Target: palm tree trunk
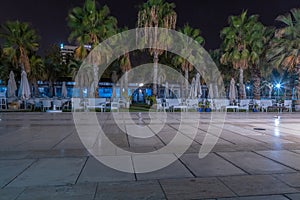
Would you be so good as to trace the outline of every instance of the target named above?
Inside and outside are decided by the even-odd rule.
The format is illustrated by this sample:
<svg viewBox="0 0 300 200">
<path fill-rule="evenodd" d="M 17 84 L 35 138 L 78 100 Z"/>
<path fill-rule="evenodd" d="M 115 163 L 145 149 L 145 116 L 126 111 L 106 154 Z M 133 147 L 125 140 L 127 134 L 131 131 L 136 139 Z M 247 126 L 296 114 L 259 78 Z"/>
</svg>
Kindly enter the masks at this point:
<svg viewBox="0 0 300 200">
<path fill-rule="evenodd" d="M 244 86 L 245 88 L 243 81 L 243 70 L 244 69 L 240 68 L 239 81 L 239 87 L 240 99 L 245 99 L 245 93 L 244 90 L 245 92 Z"/>
<path fill-rule="evenodd" d="M 188 96 L 188 83 L 189 85 L 188 78 L 189 74 L 188 73 L 188 68 L 185 68 L 185 98 L 189 97 Z"/>
<path fill-rule="evenodd" d="M 257 65 L 253 65 L 252 67 L 252 71 L 253 87 L 253 98 L 257 100 L 260 100 L 260 90 L 261 74 L 259 68 Z"/>
<path fill-rule="evenodd" d="M 158 65 L 158 54 L 155 50 L 154 54 L 154 58 L 153 62 L 154 60 L 153 77 L 153 95 L 157 96 L 157 81 Z"/>
<path fill-rule="evenodd" d="M 35 92 L 34 90 L 34 96 L 37 97 L 39 96 L 38 86 L 37 81 L 34 81 L 33 86 L 34 84 L 34 88 Z"/>
<path fill-rule="evenodd" d="M 93 90 L 94 89 L 94 91 L 92 91 L 93 97 L 95 97 L 96 92 L 95 91 L 97 90 L 98 86 L 98 67 L 95 63 L 93 66 L 94 74 L 94 78 L 93 76 L 94 80 L 93 82 L 94 86 Z"/>
<path fill-rule="evenodd" d="M 300 100 L 300 67 L 298 64 L 298 85 L 296 86 L 297 92 L 297 100 Z"/>
<path fill-rule="evenodd" d="M 125 95 L 127 98 L 128 94 L 128 73 L 126 70 L 124 76 L 124 83 L 125 81 L 124 86 L 125 84 L 124 88 L 125 86 Z"/>
<path fill-rule="evenodd" d="M 125 81 L 121 78 L 119 79 L 120 87 L 120 97 L 123 97 L 124 86 L 123 81 Z"/>
<path fill-rule="evenodd" d="M 49 96 L 52 97 L 53 97 L 54 92 L 53 91 L 53 82 L 51 81 L 49 81 Z"/>
</svg>

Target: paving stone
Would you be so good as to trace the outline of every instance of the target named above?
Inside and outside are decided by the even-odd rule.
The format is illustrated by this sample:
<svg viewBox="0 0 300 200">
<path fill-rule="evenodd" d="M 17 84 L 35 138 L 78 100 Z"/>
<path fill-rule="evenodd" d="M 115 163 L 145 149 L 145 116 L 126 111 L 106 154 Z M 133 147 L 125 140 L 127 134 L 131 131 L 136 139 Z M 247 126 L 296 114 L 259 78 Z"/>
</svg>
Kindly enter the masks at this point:
<svg viewBox="0 0 300 200">
<path fill-rule="evenodd" d="M 165 118 L 159 113 L 120 113 L 96 113 L 98 120 L 108 137 L 116 144 L 126 150 L 142 153 L 148 152 L 150 157 L 134 157 L 137 172 L 150 166 L 151 162 L 149 158 L 154 155 L 163 160 L 174 157 L 173 153 L 182 152 L 185 142 L 192 142 L 186 153 L 187 160 L 182 159 L 184 164 L 178 161 L 166 168 L 150 173 L 136 173 L 138 181 L 134 181 L 134 174 L 128 174 L 113 170 L 90 158 L 83 169 L 88 153 L 77 134 L 72 113 L 51 114 L 47 113 L 2 113 L 0 127 L 0 187 L 12 180 L 4 189 L 0 189 L 0 199 L 14 199 L 19 196 L 21 200 L 38 199 L 45 200 L 52 199 L 59 200 L 64 199 L 81 200 L 92 199 L 97 187 L 90 182 L 98 182 L 103 190 L 97 193 L 97 199 L 154 199 L 211 199 L 228 197 L 232 199 L 300 199 L 299 174 L 288 168 L 300 170 L 300 147 L 299 125 L 300 113 L 283 113 L 280 122 L 280 136 L 276 136 L 274 130 L 274 113 L 228 113 L 222 133 L 218 142 L 212 151 L 218 153 L 203 159 L 198 159 L 198 152 L 211 120 L 212 114 L 187 113 L 182 129 L 185 134 L 179 133 L 183 138 L 167 150 L 159 153 L 150 151 L 162 148 L 161 140 L 168 144 L 174 137 L 180 126 L 182 113 L 163 113 Z M 141 125 L 149 128 L 148 133 L 158 131 L 165 119 L 167 122 L 161 131 L 157 134 L 158 140 L 131 140 L 133 145 L 129 146 L 126 134 L 122 132 L 126 126 Z M 131 156 L 115 148 L 109 149 L 104 144 L 101 144 L 97 156 L 104 155 L 109 160 L 112 156 Z M 40 159 L 26 170 L 26 164 L 13 163 L 34 159 Z M 82 120 L 80 124 L 91 127 L 88 113 L 84 113 L 87 117 Z M 125 166 L 129 169 L 133 170 L 132 158 L 128 158 Z M 192 132 L 197 128 L 197 134 L 196 141 L 191 140 Z M 256 127 L 262 127 L 268 129 L 264 132 L 252 130 Z M 169 180 L 167 186 L 162 184 L 163 190 L 157 181 L 153 179 L 157 179 L 162 183 Z M 197 176 L 208 178 L 185 178 L 192 177 L 190 170 Z M 5 165 L 8 159 L 13 165 Z M 140 179 L 152 179 L 151 181 L 140 181 Z M 244 176 L 245 171 L 253 175 Z M 121 123 L 120 127 L 115 125 L 117 121 Z M 200 123 L 197 127 L 194 118 Z M 218 155 L 226 156 L 227 161 Z M 245 151 L 256 151 L 259 155 L 254 153 Z M 120 167 L 124 164 L 121 158 Z M 164 158 L 165 153 L 171 155 Z M 23 193 L 24 186 L 28 187 Z M 191 179 L 197 180 L 189 183 Z M 91 190 L 85 188 L 86 184 Z M 191 153 L 195 154 L 188 158 Z M 25 171 L 21 173 L 24 166 Z M 120 159 L 115 162 L 119 163 Z"/>
<path fill-rule="evenodd" d="M 85 149 L 84 143 L 83 145 L 77 133 L 75 133 L 70 135 L 69 136 L 58 143 L 54 148 L 55 149 Z"/>
<path fill-rule="evenodd" d="M 191 179 L 177 179 L 159 180 L 166 195 L 168 199 L 176 200 L 193 199 L 210 198 L 233 197 L 236 195 L 231 191 L 222 183 L 216 178 L 193 178 Z"/>
<path fill-rule="evenodd" d="M 145 169 L 146 169 L 151 172 L 145 173 L 137 173 L 136 175 L 138 180 L 162 179 L 171 178 L 180 178 L 193 177 L 193 176 L 189 171 L 182 163 L 177 160 L 177 157 L 172 154 L 162 154 L 158 155 L 154 155 L 134 156 L 133 157 L 134 168 L 136 172 L 141 172 Z M 168 159 L 176 160 L 172 164 L 158 170 L 152 171 L 152 169 L 155 169 L 155 166 L 161 166 L 159 165 L 155 165 L 156 163 L 160 163 L 164 160 L 170 160 Z"/>
<path fill-rule="evenodd" d="M 79 183 L 84 182 L 102 182 L 123 181 L 134 181 L 135 179 L 134 173 L 131 173 L 121 172 L 104 165 L 100 161 L 93 157 L 90 157 L 87 162 L 78 180 Z M 104 156 L 100 159 L 105 159 L 107 160 L 111 158 L 117 158 L 116 162 L 118 166 L 122 166 L 128 170 L 133 172 L 133 168 L 132 163 L 130 156 Z"/>
<path fill-rule="evenodd" d="M 180 158 L 191 171 L 198 177 L 202 177 L 221 176 L 238 175 L 247 174 L 241 170 L 222 158 L 212 153 L 210 153 L 204 158 L 200 159 L 197 154 L 185 154 L 182 156 Z"/>
<path fill-rule="evenodd" d="M 29 159 L 23 159 L 21 160 L 0 160 L 0 188 L 4 186 L 14 179 L 16 177 L 24 170 L 31 165 L 34 161 L 35 160 Z"/>
<path fill-rule="evenodd" d="M 293 151 L 295 152 L 299 154 L 300 154 L 300 150 L 294 150 Z M 299 144 L 294 144 L 298 146 L 296 147 L 299 149 L 299 147 L 300 149 Z"/>
<path fill-rule="evenodd" d="M 285 165 L 291 167 L 295 169 L 300 170 L 300 154 L 299 154 L 285 150 L 282 150 L 278 151 L 257 151 L 257 153 L 272 159 L 284 164 Z"/>
<path fill-rule="evenodd" d="M 57 185 L 70 184 L 74 184 L 82 168 L 86 158 L 49 158 L 45 159 L 40 159 L 7 186 L 23 186 L 44 185 Z"/>
<path fill-rule="evenodd" d="M 293 170 L 269 159 L 252 152 L 222 152 L 217 154 L 221 155 L 223 157 L 241 168 L 251 174 L 261 174 L 280 173 L 278 172 L 284 173 L 291 172 L 295 172 L 295 170 Z"/>
<path fill-rule="evenodd" d="M 286 174 L 274 174 L 273 176 L 279 179 L 287 184 L 292 187 L 296 187 L 300 188 L 300 173 L 288 173 Z"/>
<path fill-rule="evenodd" d="M 128 182 L 106 183 L 99 183 L 98 185 L 97 192 L 95 198 L 95 200 L 133 200 L 131 199 L 138 200 L 162 200 L 166 199 L 162 190 L 158 182 L 156 181 L 139 181 L 135 182 Z"/>
<path fill-rule="evenodd" d="M 97 185 L 96 183 L 92 184 L 90 184 L 84 183 L 86 184 L 70 185 L 63 186 L 35 187 L 30 187 L 26 188 L 24 192 L 16 199 L 18 200 L 70 200 L 93 200 L 96 190 Z"/>
<path fill-rule="evenodd" d="M 23 192 L 25 188 L 21 187 L 18 187 L 14 188 L 8 188 L 0 189 L 0 200 L 14 200 Z"/>
<path fill-rule="evenodd" d="M 266 196 L 252 196 L 244 197 L 228 198 L 220 198 L 217 200 L 238 200 L 236 199 L 241 200 L 288 200 L 288 198 L 287 198 L 282 195 L 268 195 Z"/>
<path fill-rule="evenodd" d="M 283 183 L 277 179 L 269 175 L 245 175 L 243 176 L 242 176 L 220 177 L 223 183 L 227 185 L 230 189 L 240 196 L 255 195 L 263 195 L 276 194 L 291 193 L 299 191 Z"/>
<path fill-rule="evenodd" d="M 300 198 L 300 193 L 296 193 L 294 194 L 286 194 L 287 197 L 291 200 L 299 200 Z"/>
</svg>

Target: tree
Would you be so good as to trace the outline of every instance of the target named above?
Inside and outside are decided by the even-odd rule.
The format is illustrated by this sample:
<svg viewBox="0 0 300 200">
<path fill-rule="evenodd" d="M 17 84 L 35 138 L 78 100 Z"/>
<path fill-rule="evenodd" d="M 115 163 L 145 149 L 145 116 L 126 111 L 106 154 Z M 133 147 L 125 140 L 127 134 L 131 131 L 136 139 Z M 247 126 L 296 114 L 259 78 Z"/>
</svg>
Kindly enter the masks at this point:
<svg viewBox="0 0 300 200">
<path fill-rule="evenodd" d="M 29 60 L 31 68 L 30 72 L 28 75 L 29 82 L 34 86 L 34 93 L 32 90 L 32 94 L 35 96 L 38 96 L 38 85 L 37 81 L 40 80 L 45 80 L 46 77 L 45 68 L 44 62 L 42 58 L 38 56 L 32 55 Z"/>
<path fill-rule="evenodd" d="M 152 38 L 153 35 L 146 29 L 153 26 L 156 30 L 158 27 L 170 29 L 175 29 L 176 24 L 177 16 L 176 12 L 174 11 L 175 5 L 174 3 L 168 3 L 163 0 L 149 0 L 140 7 L 138 14 L 138 21 L 137 26 L 145 29 L 146 38 L 147 36 L 153 44 L 153 46 L 159 46 L 154 43 L 158 40 L 158 35 L 157 31 L 154 32 L 154 38 Z M 150 51 L 151 55 L 153 55 L 154 66 L 153 67 L 153 95 L 157 95 L 157 82 L 158 60 L 158 56 L 162 54 L 165 51 L 161 49 L 151 48 Z"/>
<path fill-rule="evenodd" d="M 53 89 L 53 83 L 60 77 L 64 76 L 64 72 L 66 68 L 62 61 L 59 47 L 58 46 L 54 44 L 55 45 L 52 45 L 46 53 L 45 60 L 45 64 L 46 80 L 50 81 L 49 82 L 50 97 L 51 95 L 52 97 L 54 93 Z"/>
<path fill-rule="evenodd" d="M 193 65 L 186 59 L 179 56 L 176 56 L 174 59 L 174 64 L 178 66 L 179 64 L 181 67 L 182 71 L 184 71 L 185 77 L 185 96 L 187 99 L 188 94 L 189 76 L 189 72 L 193 70 Z M 183 28 L 179 29 L 179 32 L 183 33 L 184 35 L 189 37 L 193 39 L 195 41 L 199 43 L 199 45 L 203 45 L 204 43 L 204 38 L 200 36 L 201 31 L 199 30 L 201 29 L 195 29 L 191 27 L 187 24 L 185 24 Z M 188 47 L 184 48 L 186 49 L 182 49 L 182 51 L 190 51 L 192 50 Z M 191 56 L 192 56 L 192 52 L 187 53 Z M 187 41 L 186 43 L 188 43 Z"/>
<path fill-rule="evenodd" d="M 7 57 L 7 56 L 4 55 L 1 46 L 0 49 L 0 80 L 4 81 L 6 84 L 9 78 L 9 74 L 12 69 L 16 70 L 14 68 L 14 67 L 10 61 Z"/>
<path fill-rule="evenodd" d="M 243 11 L 240 16 L 230 16 L 228 20 L 229 26 L 223 28 L 220 35 L 223 40 L 222 47 L 223 54 L 221 58 L 221 63 L 226 65 L 231 64 L 235 69 L 239 69 L 240 74 L 239 77 L 239 87 L 240 99 L 245 99 L 245 87 L 243 81 L 244 77 L 243 74 L 244 70 L 248 68 L 249 64 L 249 60 L 252 54 L 250 47 L 249 49 L 249 44 L 251 40 L 251 29 L 253 25 L 257 22 L 258 16 L 256 15 L 252 15 L 249 17 L 247 17 L 247 11 Z"/>
<path fill-rule="evenodd" d="M 261 23 L 257 21 L 250 28 L 249 47 L 251 54 L 250 52 L 249 59 L 249 67 L 250 69 L 253 82 L 253 98 L 257 100 L 260 100 L 261 88 L 261 79 L 262 71 L 266 72 L 271 70 L 267 70 L 266 68 L 271 66 L 265 64 L 265 55 L 268 48 L 268 46 L 273 34 L 273 29 L 271 28 L 266 27 Z M 266 66 L 261 66 L 264 65 Z"/>
<path fill-rule="evenodd" d="M 74 41 L 80 46 L 76 49 L 75 56 L 82 60 L 87 56 L 89 49 L 90 48 L 86 48 L 86 45 L 90 45 L 92 50 L 96 46 L 102 41 L 116 33 L 117 29 L 117 21 L 115 17 L 110 16 L 110 10 L 106 5 L 98 9 L 95 0 L 86 0 L 82 8 L 80 7 L 76 7 L 71 10 L 68 15 L 67 20 L 68 25 L 71 30 L 69 37 L 69 42 Z"/>
<path fill-rule="evenodd" d="M 79 46 L 75 52 L 75 57 L 83 60 L 88 55 L 89 51 L 94 49 L 98 44 L 107 38 L 117 33 L 117 21 L 115 17 L 110 16 L 110 10 L 106 5 L 98 9 L 95 0 L 86 0 L 82 8 L 80 7 L 76 7 L 71 10 L 67 18 L 68 25 L 71 30 L 69 37 L 69 41 L 75 41 Z M 103 58 L 97 54 L 93 54 L 93 55 L 89 57 L 89 61 L 93 66 L 92 70 L 89 66 L 89 69 L 93 71 L 94 77 L 93 79 L 88 79 L 94 83 L 94 89 L 98 88 L 98 72 L 99 70 L 97 65 L 99 62 L 103 62 Z"/>
<path fill-rule="evenodd" d="M 16 66 L 24 66 L 24 70 L 28 73 L 30 72 L 29 54 L 38 50 L 38 46 L 39 46 L 38 42 L 39 37 L 34 29 L 30 27 L 28 23 L 17 21 L 8 21 L 2 26 L 0 35 L 4 40 L 4 44 L 3 53 L 10 58 L 11 62 Z"/>
<path fill-rule="evenodd" d="M 300 9 L 293 9 L 285 15 L 281 15 L 276 18 L 277 21 L 283 23 L 283 27 L 276 30 L 275 36 L 271 42 L 270 48 L 267 54 L 267 60 L 271 62 L 275 67 L 282 67 L 290 72 L 296 72 L 298 75 L 298 84 L 297 89 L 298 99 L 300 99 L 300 40 Z"/>
</svg>

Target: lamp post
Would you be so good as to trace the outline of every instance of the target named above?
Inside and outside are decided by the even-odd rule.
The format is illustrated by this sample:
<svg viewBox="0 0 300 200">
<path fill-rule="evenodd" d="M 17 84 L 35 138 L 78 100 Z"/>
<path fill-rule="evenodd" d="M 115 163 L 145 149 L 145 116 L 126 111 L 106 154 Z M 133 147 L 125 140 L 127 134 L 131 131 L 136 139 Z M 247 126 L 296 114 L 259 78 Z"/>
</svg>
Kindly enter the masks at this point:
<svg viewBox="0 0 300 200">
<path fill-rule="evenodd" d="M 279 100 L 279 89 L 281 88 L 281 84 L 279 83 L 278 82 L 275 86 L 277 89 L 277 97 Z"/>
<path fill-rule="evenodd" d="M 247 89 L 249 98 L 250 98 L 250 86 L 247 86 L 246 89 Z"/>
</svg>

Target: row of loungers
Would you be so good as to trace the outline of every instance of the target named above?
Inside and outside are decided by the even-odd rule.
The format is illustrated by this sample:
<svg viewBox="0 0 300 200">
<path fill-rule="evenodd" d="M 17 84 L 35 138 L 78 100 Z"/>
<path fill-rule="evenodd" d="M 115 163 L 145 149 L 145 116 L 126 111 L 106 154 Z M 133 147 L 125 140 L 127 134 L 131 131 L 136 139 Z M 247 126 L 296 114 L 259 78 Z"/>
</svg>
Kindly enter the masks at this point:
<svg viewBox="0 0 300 200">
<path fill-rule="evenodd" d="M 229 111 L 227 110 L 232 109 L 235 111 L 245 110 L 247 112 L 249 111 L 250 105 L 254 106 L 259 110 L 263 112 L 267 112 L 271 110 L 272 109 L 276 109 L 279 111 L 287 110 L 292 113 L 292 100 L 286 100 L 281 104 L 273 104 L 274 100 L 258 100 L 244 99 L 235 104 L 230 104 L 230 100 L 228 99 L 208 99 L 206 100 L 210 102 L 210 108 L 215 111 Z M 177 109 L 179 109 L 182 111 L 192 110 L 196 110 L 198 107 L 198 99 L 188 99 L 185 101 L 180 100 L 182 99 L 165 99 L 165 102 L 161 99 L 156 99 L 157 103 L 157 111 L 173 111 Z"/>
</svg>

